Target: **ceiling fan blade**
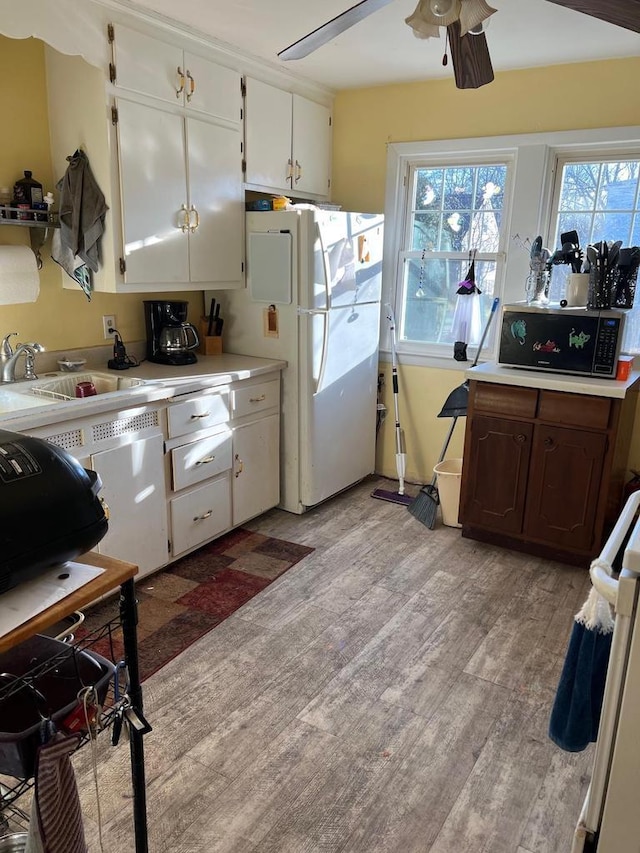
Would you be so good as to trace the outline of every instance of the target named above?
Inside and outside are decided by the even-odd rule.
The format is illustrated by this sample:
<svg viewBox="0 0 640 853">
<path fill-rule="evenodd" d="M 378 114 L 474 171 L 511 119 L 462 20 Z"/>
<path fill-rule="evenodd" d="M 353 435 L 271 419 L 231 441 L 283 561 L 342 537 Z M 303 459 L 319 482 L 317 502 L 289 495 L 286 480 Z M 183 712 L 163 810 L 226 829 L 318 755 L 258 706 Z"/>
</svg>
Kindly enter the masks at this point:
<svg viewBox="0 0 640 853">
<path fill-rule="evenodd" d="M 344 32 L 379 9 L 389 4 L 392 0 L 363 0 L 322 25 L 278 53 L 278 58 L 285 60 L 301 59 Z"/>
<path fill-rule="evenodd" d="M 588 15 L 635 32 L 640 32 L 640 0 L 548 0 L 553 3 Z"/>
<path fill-rule="evenodd" d="M 447 27 L 456 87 L 460 89 L 475 89 L 494 81 L 494 75 L 485 34 L 481 33 L 477 35 L 471 34 L 461 35 L 461 27 L 459 19 Z"/>
</svg>

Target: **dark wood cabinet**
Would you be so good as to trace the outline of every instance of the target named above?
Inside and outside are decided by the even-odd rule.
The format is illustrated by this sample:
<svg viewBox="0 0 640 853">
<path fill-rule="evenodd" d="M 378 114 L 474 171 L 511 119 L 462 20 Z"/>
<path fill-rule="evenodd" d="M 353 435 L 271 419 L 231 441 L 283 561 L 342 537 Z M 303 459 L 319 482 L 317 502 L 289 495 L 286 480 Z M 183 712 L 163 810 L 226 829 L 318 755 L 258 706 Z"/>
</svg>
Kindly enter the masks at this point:
<svg viewBox="0 0 640 853">
<path fill-rule="evenodd" d="M 598 552 L 620 508 L 637 395 L 629 392 L 624 398 L 609 398 L 471 380 L 461 490 L 460 515 L 463 535 L 567 562 L 586 565 Z"/>
</svg>

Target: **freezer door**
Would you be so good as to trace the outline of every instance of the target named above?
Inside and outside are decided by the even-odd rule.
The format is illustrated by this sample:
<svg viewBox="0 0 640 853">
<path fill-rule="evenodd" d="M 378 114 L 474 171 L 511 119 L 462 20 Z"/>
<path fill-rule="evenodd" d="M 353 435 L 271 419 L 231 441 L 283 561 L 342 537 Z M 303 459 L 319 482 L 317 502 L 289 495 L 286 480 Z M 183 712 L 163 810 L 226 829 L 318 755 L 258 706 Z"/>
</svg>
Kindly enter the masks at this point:
<svg viewBox="0 0 640 853">
<path fill-rule="evenodd" d="M 378 355 L 379 303 L 366 303 L 300 317 L 303 352 L 300 395 L 301 415 L 301 470 L 300 474 L 301 504 L 311 507 L 353 484 L 375 470 L 375 434 Z"/>
<path fill-rule="evenodd" d="M 316 215 L 316 241 L 314 249 L 314 295 L 314 308 L 333 308 L 368 302 L 380 301 L 382 281 L 383 216 L 379 214 L 366 214 L 337 211 L 319 211 Z"/>
</svg>

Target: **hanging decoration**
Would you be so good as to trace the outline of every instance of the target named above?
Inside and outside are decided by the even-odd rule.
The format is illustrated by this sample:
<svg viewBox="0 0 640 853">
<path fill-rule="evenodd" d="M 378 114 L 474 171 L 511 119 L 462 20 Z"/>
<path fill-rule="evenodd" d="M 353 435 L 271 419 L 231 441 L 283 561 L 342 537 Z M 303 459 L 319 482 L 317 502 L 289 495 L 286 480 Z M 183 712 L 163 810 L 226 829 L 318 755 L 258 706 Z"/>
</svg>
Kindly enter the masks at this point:
<svg viewBox="0 0 640 853">
<path fill-rule="evenodd" d="M 452 332 L 454 339 L 454 347 L 453 358 L 458 361 L 468 361 L 467 345 L 478 341 L 480 335 L 482 322 L 480 300 L 481 292 L 475 283 L 475 257 L 478 250 L 474 249 L 469 251 L 469 267 L 465 278 L 458 284 L 456 305 L 454 311 L 452 326 Z"/>
</svg>

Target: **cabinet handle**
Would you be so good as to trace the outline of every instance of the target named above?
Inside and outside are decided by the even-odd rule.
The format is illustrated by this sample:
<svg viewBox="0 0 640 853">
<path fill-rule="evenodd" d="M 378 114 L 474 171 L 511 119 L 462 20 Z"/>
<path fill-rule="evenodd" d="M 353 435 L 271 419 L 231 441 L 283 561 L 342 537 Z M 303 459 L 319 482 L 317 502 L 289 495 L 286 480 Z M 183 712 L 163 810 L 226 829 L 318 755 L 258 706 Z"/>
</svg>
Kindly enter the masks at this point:
<svg viewBox="0 0 640 853">
<path fill-rule="evenodd" d="M 188 213 L 189 229 L 190 233 L 194 233 L 200 225 L 200 219 L 199 214 L 193 203 L 190 208 Z M 195 223 L 191 225 L 191 213 L 195 214 Z"/>
<path fill-rule="evenodd" d="M 193 519 L 194 523 L 195 522 L 208 519 L 213 513 L 213 512 L 212 508 L 203 514 L 199 516 L 195 516 Z"/>
<path fill-rule="evenodd" d="M 301 178 L 302 178 L 303 174 L 302 166 L 301 165 L 297 159 L 295 162 L 295 176 L 294 180 L 297 184 Z"/>
<path fill-rule="evenodd" d="M 521 444 L 525 443 L 526 439 L 526 437 L 524 434 L 520 433 L 515 436 L 515 439 L 517 443 Z"/>
<path fill-rule="evenodd" d="M 551 437 L 547 437 L 544 441 L 544 446 L 547 447 L 551 447 L 554 445 L 554 441 Z"/>
<path fill-rule="evenodd" d="M 195 91 L 196 87 L 195 80 L 187 68 L 186 75 L 189 82 L 189 90 L 186 96 L 187 102 L 190 102 Z"/>
<path fill-rule="evenodd" d="M 198 466 L 200 465 L 212 463 L 215 459 L 215 455 L 211 455 L 200 460 L 196 461 L 195 465 Z"/>
<path fill-rule="evenodd" d="M 236 468 L 235 473 L 235 478 L 238 478 L 241 473 L 242 473 L 243 469 L 243 462 L 237 453 L 235 455 Z"/>
<path fill-rule="evenodd" d="M 180 209 L 180 213 L 183 213 L 182 223 L 179 226 L 182 232 L 186 234 L 189 229 L 189 212 L 187 208 L 186 204 L 182 204 Z"/>
<path fill-rule="evenodd" d="M 185 86 L 185 78 L 184 73 L 179 65 L 177 68 L 177 72 L 179 84 L 179 87 L 176 91 L 176 97 L 180 99 L 180 95 L 183 93 Z"/>
<path fill-rule="evenodd" d="M 286 180 L 287 179 L 293 178 L 294 174 L 293 162 L 291 158 L 289 158 L 287 162 Z"/>
<path fill-rule="evenodd" d="M 206 412 L 206 413 L 199 414 L 195 414 L 191 415 L 191 419 L 204 419 L 209 417 L 211 413 L 210 412 Z"/>
<path fill-rule="evenodd" d="M 266 394 L 263 394 L 258 397 L 253 397 L 249 399 L 250 404 L 251 403 L 255 403 L 263 401 L 266 399 Z"/>
</svg>

